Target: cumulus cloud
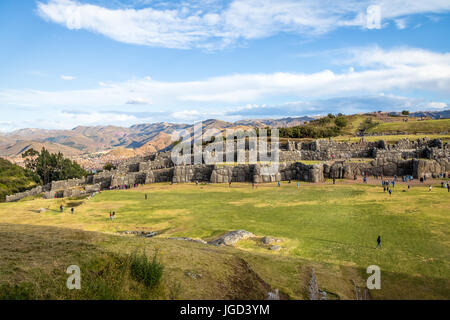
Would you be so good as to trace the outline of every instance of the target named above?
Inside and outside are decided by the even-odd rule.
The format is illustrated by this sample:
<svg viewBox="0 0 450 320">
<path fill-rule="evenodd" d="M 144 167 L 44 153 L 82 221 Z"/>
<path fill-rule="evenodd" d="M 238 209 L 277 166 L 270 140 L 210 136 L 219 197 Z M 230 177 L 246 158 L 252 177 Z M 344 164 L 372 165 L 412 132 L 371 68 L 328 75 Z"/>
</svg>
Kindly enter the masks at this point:
<svg viewBox="0 0 450 320">
<path fill-rule="evenodd" d="M 72 76 L 65 75 L 61 75 L 61 79 L 67 81 L 71 81 L 76 79 L 76 77 Z"/>
<path fill-rule="evenodd" d="M 374 3 L 370 0 L 359 1 L 355 0 L 322 0 L 234 0 L 225 2 L 217 0 L 203 2 L 201 7 L 197 0 L 191 4 L 183 2 L 167 7 L 156 1 L 148 4 L 153 7 L 138 8 L 110 8 L 69 0 L 50 0 L 46 2 L 38 2 L 37 12 L 44 19 L 64 26 L 69 29 L 83 29 L 100 34 L 120 42 L 158 47 L 185 49 L 196 47 L 210 49 L 224 48 L 239 40 L 260 39 L 284 32 L 302 35 L 314 35 L 326 33 L 337 28 L 346 27 L 372 28 L 368 24 L 367 8 Z M 382 21 L 392 21 L 402 27 L 401 18 L 416 14 L 449 12 L 450 2 L 446 0 L 413 1 L 403 0 L 380 0 L 375 4 L 379 7 Z"/>
<path fill-rule="evenodd" d="M 363 112 L 384 111 L 400 111 L 404 110 L 417 111 L 443 110 L 449 107 L 449 104 L 444 102 L 431 102 L 424 99 L 411 98 L 391 95 L 378 94 L 378 95 L 339 97 L 335 98 L 306 101 L 302 101 L 290 102 L 278 105 L 259 105 L 257 104 L 236 108 L 225 113 L 225 116 L 240 118 L 289 117 L 293 117 L 310 115 L 326 114 L 330 112 L 337 113 L 351 114 Z"/>
<path fill-rule="evenodd" d="M 136 98 L 134 99 L 129 100 L 125 103 L 127 104 L 134 105 L 147 105 L 151 104 L 151 102 L 141 98 Z"/>
<path fill-rule="evenodd" d="M 64 91 L 12 90 L 0 90 L 0 104 L 4 105 L 46 107 L 58 107 L 63 106 L 67 108 L 82 107 L 91 108 L 122 107 L 128 102 L 152 101 L 152 108 L 175 108 L 171 111 L 180 111 L 179 107 L 211 112 L 211 105 L 226 107 L 230 105 L 264 103 L 270 99 L 285 100 L 285 97 L 297 97 L 301 99 L 315 99 L 327 96 L 337 96 L 386 93 L 416 90 L 435 92 L 446 95 L 450 94 L 450 53 L 441 53 L 411 48 L 402 48 L 386 50 L 376 47 L 352 49 L 346 58 L 339 62 L 341 66 L 357 66 L 357 70 L 345 68 L 341 73 L 328 70 L 312 73 L 289 73 L 285 72 L 227 75 L 200 80 L 177 82 L 159 81 L 151 78 L 135 79 L 126 82 L 110 83 L 91 89 Z"/>
</svg>

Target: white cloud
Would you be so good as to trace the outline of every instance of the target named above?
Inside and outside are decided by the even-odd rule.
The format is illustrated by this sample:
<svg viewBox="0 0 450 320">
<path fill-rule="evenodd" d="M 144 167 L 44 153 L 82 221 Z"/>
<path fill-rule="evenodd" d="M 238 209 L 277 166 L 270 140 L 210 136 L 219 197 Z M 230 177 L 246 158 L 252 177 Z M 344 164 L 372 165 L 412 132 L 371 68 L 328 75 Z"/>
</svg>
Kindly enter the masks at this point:
<svg viewBox="0 0 450 320">
<path fill-rule="evenodd" d="M 366 10 L 374 1 L 340 0 L 234 0 L 223 6 L 219 0 L 206 1 L 209 5 L 200 11 L 198 3 L 191 4 L 185 3 L 167 8 L 154 6 L 142 9 L 122 8 L 113 9 L 91 4 L 85 4 L 70 0 L 50 0 L 46 3 L 38 2 L 38 14 L 43 18 L 71 29 L 83 29 L 98 33 L 120 42 L 160 47 L 185 49 L 195 47 L 214 49 L 226 47 L 240 40 L 264 38 L 278 33 L 285 32 L 303 35 L 312 35 L 325 33 L 340 27 L 367 27 Z M 446 0 L 410 1 L 406 0 L 381 0 L 376 3 L 380 8 L 382 21 L 394 21 L 399 26 L 405 26 L 403 17 L 417 14 L 449 12 L 450 2 Z"/>
<path fill-rule="evenodd" d="M 396 19 L 394 20 L 397 27 L 397 28 L 401 30 L 406 28 L 407 27 L 407 23 L 406 19 Z"/>
<path fill-rule="evenodd" d="M 128 114 L 112 113 L 93 112 L 79 113 L 63 112 L 59 115 L 62 122 L 73 124 L 94 125 L 104 124 L 106 120 L 110 123 L 123 124 L 129 124 L 134 123 L 137 119 L 136 117 Z"/>
<path fill-rule="evenodd" d="M 76 79 L 77 78 L 73 76 L 61 75 L 61 79 L 67 81 L 71 81 Z"/>
<path fill-rule="evenodd" d="M 126 102 L 126 104 L 135 105 L 147 105 L 151 104 L 151 102 L 141 98 L 135 98 L 133 99 L 132 99 Z"/>
<path fill-rule="evenodd" d="M 376 47 L 350 49 L 350 55 L 341 61 L 339 65 L 358 66 L 355 70 L 344 68 L 341 73 L 325 70 L 314 73 L 290 73 L 284 72 L 228 75 L 200 80 L 177 82 L 160 81 L 150 78 L 138 79 L 117 83 L 105 83 L 101 86 L 86 90 L 56 91 L 21 90 L 0 90 L 0 105 L 13 106 L 55 107 L 97 109 L 116 107 L 124 108 L 128 103 L 141 104 L 151 101 L 154 111 L 163 108 L 172 112 L 180 112 L 187 108 L 203 112 L 211 112 L 211 106 L 225 107 L 240 104 L 263 103 L 274 99 L 279 101 L 294 97 L 302 99 L 313 99 L 336 96 L 388 93 L 414 90 L 436 92 L 448 97 L 450 92 L 450 53 L 440 53 L 411 48 L 402 48 L 386 50 Z"/>
</svg>

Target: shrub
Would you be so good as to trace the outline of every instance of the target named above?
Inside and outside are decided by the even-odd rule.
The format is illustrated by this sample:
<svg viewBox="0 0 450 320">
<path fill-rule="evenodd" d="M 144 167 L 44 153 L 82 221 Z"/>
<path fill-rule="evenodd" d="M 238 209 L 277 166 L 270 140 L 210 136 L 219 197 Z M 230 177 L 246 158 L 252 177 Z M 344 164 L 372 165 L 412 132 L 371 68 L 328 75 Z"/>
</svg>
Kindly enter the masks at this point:
<svg viewBox="0 0 450 320">
<path fill-rule="evenodd" d="M 145 252 L 141 255 L 134 252 L 131 257 L 131 274 L 133 278 L 138 281 L 143 283 L 146 287 L 152 288 L 159 284 L 161 280 L 163 273 L 164 268 L 163 264 L 159 261 L 157 257 L 158 253 L 157 250 L 154 254 L 152 259 L 149 259 L 145 253 Z"/>
<path fill-rule="evenodd" d="M 340 127 L 341 128 L 346 127 L 348 123 L 348 122 L 346 118 L 342 116 L 339 116 L 335 118 L 335 122 L 336 126 Z"/>
<path fill-rule="evenodd" d="M 5 284 L 0 286 L 0 300 L 28 300 L 32 299 L 33 295 L 33 289 L 31 284 L 27 283 L 23 283 L 18 285 L 13 285 Z"/>
</svg>

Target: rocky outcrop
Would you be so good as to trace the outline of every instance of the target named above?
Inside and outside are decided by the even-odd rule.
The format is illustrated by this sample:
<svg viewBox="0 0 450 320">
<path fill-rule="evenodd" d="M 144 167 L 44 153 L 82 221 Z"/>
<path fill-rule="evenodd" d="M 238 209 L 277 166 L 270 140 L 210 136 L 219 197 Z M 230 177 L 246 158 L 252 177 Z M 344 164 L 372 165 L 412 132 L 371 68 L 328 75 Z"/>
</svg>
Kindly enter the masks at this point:
<svg viewBox="0 0 450 320">
<path fill-rule="evenodd" d="M 121 231 L 118 233 L 126 235 L 134 235 L 149 238 L 156 236 L 158 233 L 155 231 Z"/>
<path fill-rule="evenodd" d="M 254 234 L 244 230 L 235 230 L 237 231 L 233 231 L 229 232 L 215 240 L 208 242 L 208 244 L 218 246 L 222 245 L 231 246 L 235 245 L 235 244 L 241 240 L 248 239 L 246 238 L 254 237 Z"/>
<path fill-rule="evenodd" d="M 311 278 L 308 284 L 308 291 L 310 300 L 327 300 L 327 295 L 325 291 L 320 291 L 318 285 L 317 280 L 314 268 L 311 271 Z"/>
</svg>

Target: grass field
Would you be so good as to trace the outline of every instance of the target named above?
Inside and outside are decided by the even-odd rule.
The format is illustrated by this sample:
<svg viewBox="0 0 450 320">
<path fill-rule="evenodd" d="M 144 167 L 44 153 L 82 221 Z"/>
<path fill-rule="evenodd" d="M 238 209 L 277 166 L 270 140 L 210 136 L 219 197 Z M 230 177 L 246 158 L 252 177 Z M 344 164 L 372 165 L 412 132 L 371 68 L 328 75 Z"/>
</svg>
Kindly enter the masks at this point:
<svg viewBox="0 0 450 320">
<path fill-rule="evenodd" d="M 302 184 L 299 190 L 295 184 L 283 183 L 280 189 L 274 184 L 264 184 L 253 190 L 250 184 L 236 184 L 231 186 L 218 184 L 199 185 L 185 184 L 180 185 L 156 184 L 125 191 L 105 191 L 91 199 L 48 200 L 38 199 L 0 205 L 0 258 L 0 282 L 11 284 L 36 282 L 32 297 L 81 298 L 103 298 L 109 295 L 98 293 L 104 291 L 116 298 L 170 298 L 177 292 L 176 298 L 243 298 L 251 287 L 255 298 L 264 298 L 264 292 L 268 287 L 280 289 L 288 298 L 307 299 L 306 289 L 312 267 L 316 270 L 319 286 L 333 297 L 344 299 L 354 299 L 354 283 L 362 287 L 367 277 L 365 270 L 369 265 L 379 265 L 382 271 L 382 289 L 369 292 L 374 299 L 415 299 L 450 298 L 450 220 L 448 214 L 450 194 L 437 186 L 430 193 L 426 187 L 414 187 L 406 193 L 404 186 L 398 184 L 390 198 L 379 186 L 348 184 Z M 156 247 L 162 250 L 161 258 L 167 268 L 162 287 L 149 293 L 127 277 L 111 281 L 118 287 L 100 290 L 89 285 L 84 293 L 67 293 L 64 287 L 62 267 L 74 259 L 84 266 L 91 268 L 106 268 L 103 261 L 110 261 L 114 266 L 136 248 L 145 248 L 150 254 Z M 258 237 L 239 242 L 236 248 L 218 248 L 208 245 L 165 239 L 180 236 L 210 240 L 226 232 L 243 228 Z M 157 237 L 150 239 L 116 235 L 123 230 L 152 230 L 160 232 Z M 282 239 L 280 251 L 271 251 L 259 241 L 263 235 Z M 49 274 L 56 274 L 57 290 L 51 290 L 45 280 Z M 375 250 L 377 234 L 382 236 L 383 248 Z M 200 279 L 192 280 L 192 270 L 203 275 Z M 66 207 L 66 212 L 60 214 L 57 209 L 62 202 Z M 109 213 L 114 209 L 117 218 L 110 222 Z M 97 283 L 96 277 L 89 273 L 90 283 Z M 67 207 L 75 207 L 75 214 L 71 215 Z M 48 208 L 47 212 L 39 213 L 39 208 Z M 149 201 L 144 199 L 144 193 L 149 194 Z"/>
<path fill-rule="evenodd" d="M 410 134 L 408 135 L 386 135 L 364 136 L 364 140 L 368 142 L 373 142 L 381 140 L 385 140 L 388 143 L 395 143 L 403 139 L 407 139 L 411 141 L 416 141 L 416 140 L 425 138 L 432 139 L 440 139 L 444 142 L 450 142 L 450 134 Z M 345 136 L 339 136 L 332 139 L 341 142 L 351 142 L 353 143 L 361 141 L 361 137 Z"/>
<path fill-rule="evenodd" d="M 367 133 L 406 133 L 413 134 L 420 133 L 424 134 L 429 133 L 448 133 L 450 130 L 450 119 L 426 120 L 420 121 L 413 119 L 409 118 L 407 122 L 390 122 L 380 123 L 374 127 L 367 130 Z"/>
</svg>

